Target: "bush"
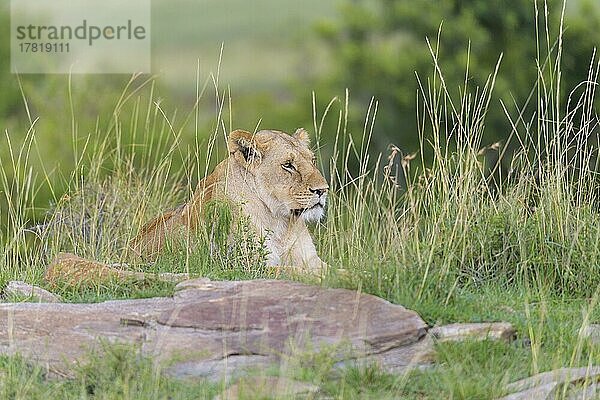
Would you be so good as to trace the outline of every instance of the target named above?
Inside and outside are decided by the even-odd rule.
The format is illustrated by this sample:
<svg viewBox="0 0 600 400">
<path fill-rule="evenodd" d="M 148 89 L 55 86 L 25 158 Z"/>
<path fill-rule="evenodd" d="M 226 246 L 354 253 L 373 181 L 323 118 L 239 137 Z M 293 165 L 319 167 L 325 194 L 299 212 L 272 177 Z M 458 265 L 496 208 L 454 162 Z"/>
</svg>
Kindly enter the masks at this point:
<svg viewBox="0 0 600 400">
<path fill-rule="evenodd" d="M 511 111 L 513 107 L 526 109 L 525 115 L 530 115 L 536 106 L 528 97 L 537 90 L 548 90 L 534 86 L 538 77 L 537 59 L 540 69 L 548 71 L 544 66 L 562 61 L 562 89 L 571 90 L 587 77 L 591 57 L 600 40 L 600 6 L 593 0 L 570 1 L 565 11 L 564 28 L 561 24 L 562 0 L 547 0 L 549 15 L 545 20 L 545 2 L 525 0 L 512 1 L 509 8 L 502 0 L 435 1 L 425 0 L 357 0 L 343 3 L 340 23 L 322 23 L 320 27 L 321 36 L 328 42 L 337 66 L 336 76 L 327 82 L 336 94 L 347 87 L 350 91 L 354 106 L 362 110 L 373 95 L 380 103 L 374 137 L 376 148 L 383 151 L 390 141 L 409 151 L 418 150 L 417 129 L 423 114 L 417 114 L 416 102 L 419 84 L 415 78 L 415 71 L 421 79 L 421 84 L 426 92 L 433 89 L 437 82 L 425 79 L 433 69 L 431 53 L 424 41 L 428 38 L 434 57 L 444 71 L 444 79 L 452 84 L 448 86 L 452 96 L 468 97 L 465 86 L 484 88 L 490 70 L 492 71 L 502 53 L 502 62 L 495 83 L 494 107 L 490 109 L 486 119 L 487 128 L 483 141 L 489 143 L 507 139 L 512 129 L 496 99 L 502 100 Z M 555 39 L 561 26 L 564 30 L 561 61 L 552 56 L 550 51 L 558 45 Z M 562 106 L 567 99 L 568 91 L 561 91 Z M 537 46 L 546 40 L 546 27 L 551 42 L 546 45 Z M 359 126 L 352 126 L 352 131 L 361 131 Z"/>
</svg>

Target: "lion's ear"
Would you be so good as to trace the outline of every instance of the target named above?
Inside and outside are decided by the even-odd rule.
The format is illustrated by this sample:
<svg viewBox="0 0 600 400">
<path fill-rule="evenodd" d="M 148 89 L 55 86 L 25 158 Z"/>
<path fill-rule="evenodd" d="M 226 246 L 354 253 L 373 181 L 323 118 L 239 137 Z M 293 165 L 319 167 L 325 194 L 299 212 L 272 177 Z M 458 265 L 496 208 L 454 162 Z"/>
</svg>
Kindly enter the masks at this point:
<svg viewBox="0 0 600 400">
<path fill-rule="evenodd" d="M 311 145 L 310 144 L 310 140 L 309 133 L 303 128 L 298 128 L 293 135 L 293 137 L 297 139 L 303 143 L 307 146 Z"/>
<path fill-rule="evenodd" d="M 234 130 L 229 134 L 227 147 L 230 154 L 234 156 L 239 161 L 248 164 L 262 160 L 262 153 L 259 147 L 254 134 L 243 130 Z"/>
</svg>

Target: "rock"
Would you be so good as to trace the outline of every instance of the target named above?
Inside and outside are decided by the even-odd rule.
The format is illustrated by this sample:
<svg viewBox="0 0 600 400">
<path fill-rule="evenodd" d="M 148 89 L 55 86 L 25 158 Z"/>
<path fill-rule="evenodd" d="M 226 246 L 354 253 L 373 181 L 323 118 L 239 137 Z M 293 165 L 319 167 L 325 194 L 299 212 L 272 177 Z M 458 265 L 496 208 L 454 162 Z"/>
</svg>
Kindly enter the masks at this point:
<svg viewBox="0 0 600 400">
<path fill-rule="evenodd" d="M 586 379 L 591 379 L 600 376 L 600 367 L 582 367 L 580 368 L 563 368 L 551 371 L 540 373 L 528 378 L 517 381 L 508 385 L 507 389 L 512 392 L 519 391 L 554 382 L 561 383 L 576 383 Z"/>
<path fill-rule="evenodd" d="M 266 376 L 256 376 L 252 377 L 243 378 L 235 384 L 226 389 L 223 393 L 215 398 L 215 400 L 261 399 L 266 398 L 292 398 L 296 399 L 301 398 L 313 398 L 320 388 L 310 384 L 282 377 Z"/>
<path fill-rule="evenodd" d="M 587 397 L 578 397 L 579 395 L 584 396 L 587 390 L 596 390 L 595 384 L 600 378 L 600 366 L 589 366 L 591 367 L 571 368 L 563 368 L 551 371 L 540 373 L 528 378 L 517 381 L 508 385 L 507 390 L 510 394 L 499 400 L 539 400 L 554 399 L 558 393 L 558 391 L 562 392 L 564 385 L 568 385 L 567 390 L 573 397 L 568 397 L 575 399 L 582 399 Z M 588 382 L 592 382 L 592 385 L 581 387 L 576 386 Z"/>
<path fill-rule="evenodd" d="M 167 373 L 171 376 L 180 379 L 184 379 L 207 378 L 212 381 L 222 381 L 229 382 L 234 379 L 246 376 L 254 371 L 262 371 L 275 366 L 281 361 L 276 357 L 272 355 L 238 354 L 230 354 L 220 359 L 208 359 L 199 361 L 195 359 L 188 361 L 183 360 L 171 366 L 167 369 Z"/>
<path fill-rule="evenodd" d="M 57 303 L 63 300 L 57 295 L 37 286 L 20 281 L 10 281 L 3 292 L 5 298 L 10 299 L 10 296 L 14 296 L 30 298 L 39 302 L 52 303 Z"/>
<path fill-rule="evenodd" d="M 249 369 L 276 365 L 300 353 L 339 346 L 338 360 L 374 362 L 389 371 L 398 371 L 429 363 L 432 350 L 431 340 L 426 337 L 426 324 L 416 313 L 373 296 L 344 289 L 329 289 L 292 282 L 268 280 L 229 282 L 198 279 L 178 284 L 174 298 L 160 298 L 112 301 L 95 304 L 0 304 L 0 354 L 9 355 L 18 353 L 47 367 L 50 372 L 62 376 L 70 376 L 73 365 L 84 358 L 89 350 L 98 348 L 98 340 L 136 344 L 143 355 L 168 363 L 167 373 L 180 378 L 204 377 L 213 380 L 243 375 Z"/>
<path fill-rule="evenodd" d="M 586 386 L 573 387 L 568 393 L 566 397 L 567 400 L 587 400 L 596 399 L 600 398 L 600 383 L 592 383 Z"/>
<path fill-rule="evenodd" d="M 473 340 L 500 340 L 510 342 L 516 338 L 516 331 L 510 323 L 504 322 L 493 322 L 491 323 L 458 323 L 447 325 L 434 327 L 429 330 L 429 334 L 433 336 L 438 342 Z"/>
<path fill-rule="evenodd" d="M 177 283 L 189 279 L 189 274 L 160 273 L 158 274 L 130 271 L 119 268 L 124 266 L 123 264 L 117 264 L 109 265 L 98 262 L 85 259 L 70 253 L 59 253 L 47 268 L 44 278 L 50 284 L 56 286 L 65 284 L 70 286 L 95 285 L 107 282 L 113 280 L 130 280 L 134 281 L 155 280 Z"/>
<path fill-rule="evenodd" d="M 505 396 L 499 400 L 534 400 L 555 399 L 549 396 L 553 394 L 556 387 L 559 384 L 555 382 L 552 382 L 544 384 L 538 386 Z"/>
<path fill-rule="evenodd" d="M 582 333 L 584 337 L 588 338 L 595 344 L 600 344 L 600 324 L 592 324 L 585 326 Z"/>
<path fill-rule="evenodd" d="M 426 337 L 412 344 L 395 348 L 383 353 L 374 355 L 343 360 L 335 364 L 335 368 L 364 366 L 375 363 L 382 367 L 386 372 L 396 374 L 402 374 L 412 369 L 421 369 L 431 367 L 435 359 L 435 355 L 434 342 L 429 334 Z M 411 363 L 398 363 L 397 360 L 412 360 Z"/>
</svg>

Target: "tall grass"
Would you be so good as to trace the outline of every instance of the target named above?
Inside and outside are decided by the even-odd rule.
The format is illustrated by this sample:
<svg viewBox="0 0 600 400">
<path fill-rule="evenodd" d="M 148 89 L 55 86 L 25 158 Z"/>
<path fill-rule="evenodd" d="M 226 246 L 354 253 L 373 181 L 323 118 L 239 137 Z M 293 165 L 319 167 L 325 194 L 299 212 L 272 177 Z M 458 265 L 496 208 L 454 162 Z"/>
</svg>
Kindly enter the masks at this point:
<svg viewBox="0 0 600 400">
<path fill-rule="evenodd" d="M 581 336 L 582 328 L 599 317 L 597 308 L 600 258 L 600 211 L 598 207 L 598 119 L 594 111 L 600 62 L 592 55 L 588 79 L 565 93 L 561 83 L 561 39 L 552 42 L 542 25 L 539 30 L 538 75 L 527 105 L 507 105 L 493 99 L 493 87 L 501 59 L 484 87 L 470 88 L 468 66 L 457 95 L 453 82 L 444 81 L 443 66 L 437 63 L 438 43 L 428 43 L 434 63 L 430 78 L 419 77 L 419 154 L 405 154 L 393 144 L 389 154 L 373 156 L 368 147 L 375 130 L 378 102 L 370 102 L 360 139 L 348 131 L 349 95 L 331 101 L 325 110 L 313 109 L 317 152 L 331 186 L 327 220 L 313 228 L 320 255 L 332 266 L 322 284 L 356 288 L 417 309 L 429 322 L 505 318 L 512 318 L 522 334 L 528 336 L 527 355 L 518 349 L 507 352 L 527 365 L 507 364 L 507 375 L 484 377 L 487 391 L 464 383 L 456 383 L 462 369 L 452 370 L 438 380 L 419 375 L 412 383 L 440 389 L 441 395 L 468 398 L 469 393 L 493 395 L 506 380 L 551 367 L 600 362 L 598 355 Z M 134 76 L 116 103 L 110 125 L 97 131 L 79 146 L 76 113 L 72 113 L 75 169 L 66 176 L 37 175 L 30 166 L 30 158 L 44 151 L 37 147 L 35 116 L 20 148 L 13 146 L 7 133 L 4 141 L 10 158 L 0 160 L 0 191 L 8 207 L 3 212 L 8 223 L 1 233 L 0 284 L 15 278 L 41 284 L 44 267 L 59 250 L 103 261 L 125 260 L 127 244 L 146 220 L 189 198 L 197 181 L 211 170 L 233 125 L 230 92 L 218 88 L 218 73 L 197 88 L 197 102 L 177 126 L 162 108 L 152 80 Z M 156 267 L 173 271 L 190 271 L 228 279 L 270 276 L 266 269 L 253 269 L 254 257 L 240 257 L 240 267 L 211 275 L 210 266 L 188 251 L 176 257 L 164 258 Z M 503 107 L 513 127 L 505 143 L 484 143 L 485 117 L 489 107 Z M 216 105 L 214 129 L 204 142 L 198 139 L 193 149 L 180 147 L 181 132 L 193 125 L 196 138 L 204 137 L 198 130 L 199 108 Z M 60 178 L 69 190 L 57 193 L 44 221 L 31 221 L 29 211 L 36 206 L 36 190 L 42 185 L 51 185 Z M 461 349 L 449 348 L 441 356 L 460 363 Z M 334 134 L 322 130 L 331 119 L 338 123 Z M 176 157 L 185 160 L 183 170 L 171 167 Z M 487 363 L 473 356 L 474 371 Z M 216 103 L 204 96 L 211 85 Z M 507 349 L 495 347 L 492 354 L 498 355 Z M 485 344 L 477 348 L 489 351 Z M 439 387 L 444 380 L 449 387 Z"/>
<path fill-rule="evenodd" d="M 425 81 L 419 78 L 419 137 L 422 150 L 417 154 L 404 154 L 394 145 L 387 159 L 380 157 L 373 163 L 365 149 L 372 135 L 377 103 L 373 103 L 367 114 L 362 143 L 351 142 L 344 148 L 336 147 L 330 165 L 332 199 L 321 244 L 328 258 L 341 267 L 352 270 L 355 280 L 371 291 L 393 298 L 406 289 L 417 298 L 435 293 L 446 304 L 457 288 L 479 288 L 490 285 L 502 288 L 517 288 L 573 297 L 595 297 L 600 279 L 597 268 L 600 264 L 598 213 L 598 125 L 594 110 L 599 64 L 592 56 L 588 80 L 570 91 L 565 101 L 561 100 L 560 67 L 561 45 L 547 48 L 546 59 L 539 62 L 539 78 L 533 87 L 534 116 L 525 117 L 526 105 L 511 112 L 505 104 L 493 100 L 493 86 L 500 61 L 483 88 L 469 88 L 468 69 L 457 98 L 443 76 L 443 67 L 437 63 L 437 47 L 429 44 L 435 66 L 431 76 Z M 492 106 L 503 107 L 514 128 L 505 143 L 483 143 L 486 111 Z M 346 107 L 339 111 L 337 144 L 345 136 Z M 354 174 L 347 170 L 348 158 L 357 158 L 360 168 Z"/>
<path fill-rule="evenodd" d="M 177 114 L 167 115 L 155 90 L 155 79 L 142 76 L 133 76 L 116 99 L 110 120 L 103 128 L 97 122 L 95 131 L 83 136 L 79 133 L 75 106 L 71 104 L 71 134 L 72 152 L 75 168 L 67 173 L 50 173 L 45 170 L 33 171 L 32 159 L 43 156 L 43 148 L 37 143 L 36 120 L 52 116 L 30 116 L 31 127 L 18 148 L 11 143 L 14 133 L 6 131 L 3 145 L 8 147 L 8 159 L 0 159 L 0 192 L 3 198 L 2 218 L 6 223 L 0 234 L 2 252 L 0 280 L 17 279 L 39 282 L 46 265 L 59 251 L 69 251 L 81 256 L 102 261 L 118 262 L 128 258 L 128 244 L 142 225 L 152 217 L 187 200 L 196 182 L 218 155 L 213 153 L 214 139 L 225 126 L 219 112 L 213 134 L 208 141 L 198 131 L 198 106 L 211 80 L 198 87 L 198 100 L 190 112 L 183 117 L 178 127 L 173 127 Z M 53 201 L 39 220 L 32 218 L 40 207 L 35 196 L 42 186 L 53 193 Z M 182 145 L 182 134 L 191 125 L 195 126 L 196 145 L 192 148 Z M 67 187 L 66 192 L 58 192 L 56 187 Z M 221 98 L 219 108 L 226 107 Z"/>
<path fill-rule="evenodd" d="M 447 303 L 456 288 L 489 285 L 527 288 L 574 296 L 593 296 L 598 285 L 599 239 L 597 199 L 597 123 L 593 108 L 599 66 L 593 57 L 588 80 L 572 90 L 562 102 L 560 78 L 561 42 L 540 52 L 538 83 L 533 86 L 535 113 L 530 120 L 525 107 L 513 109 L 493 101 L 493 87 L 499 63 L 483 88 L 470 88 L 467 69 L 458 93 L 444 80 L 443 67 L 437 63 L 437 44 L 429 44 L 435 66 L 427 81 L 417 77 L 420 86 L 418 122 L 421 152 L 409 155 L 392 145 L 389 154 L 374 159 L 368 148 L 376 125 L 377 101 L 372 101 L 366 114 L 361 140 L 347 131 L 349 97 L 332 100 L 325 110 L 314 110 L 316 149 L 331 148 L 331 157 L 319 156 L 332 187 L 326 223 L 315 227 L 321 254 L 333 265 L 347 271 L 341 279 L 392 299 L 407 288 L 418 298 L 434 294 Z M 21 146 L 15 148 L 7 131 L 4 141 L 10 158 L 1 160 L 0 175 L 8 225 L 3 230 L 3 281 L 19 277 L 39 281 L 43 267 L 60 250 L 103 261 L 120 261 L 127 258 L 127 244 L 143 224 L 153 216 L 188 199 L 197 181 L 211 170 L 232 126 L 230 93 L 218 89 L 218 74 L 197 87 L 197 100 L 191 111 L 177 122 L 163 110 L 152 79 L 134 76 L 115 103 L 112 120 L 81 141 L 75 111 L 71 114 L 74 170 L 64 177 L 32 170 L 30 159 L 43 153 L 36 143 L 36 116 L 30 115 L 31 126 Z M 486 111 L 492 106 L 503 106 L 514 127 L 506 143 L 483 143 Z M 198 131 L 199 109 L 211 84 L 216 102 L 215 130 L 207 136 Z M 31 222 L 29 210 L 39 206 L 34 196 L 41 185 L 48 185 L 55 197 L 44 221 Z M 196 138 L 207 137 L 192 148 L 181 148 L 181 133 L 192 125 Z M 336 134 L 322 132 L 326 120 L 337 120 Z M 58 194 L 52 186 L 59 179 L 68 192 Z M 173 159 L 184 160 L 182 169 L 173 170 Z"/>
</svg>

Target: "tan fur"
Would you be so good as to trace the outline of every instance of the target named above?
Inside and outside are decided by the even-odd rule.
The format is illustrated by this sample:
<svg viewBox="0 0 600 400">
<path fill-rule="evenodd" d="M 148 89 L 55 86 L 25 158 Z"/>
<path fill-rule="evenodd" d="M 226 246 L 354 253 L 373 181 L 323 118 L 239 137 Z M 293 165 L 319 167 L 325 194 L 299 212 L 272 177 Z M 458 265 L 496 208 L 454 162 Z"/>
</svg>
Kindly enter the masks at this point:
<svg viewBox="0 0 600 400">
<path fill-rule="evenodd" d="M 164 273 L 157 274 L 138 272 L 122 269 L 122 265 L 117 265 L 117 267 L 94 261 L 87 260 L 70 253 L 59 253 L 49 265 L 44 276 L 45 281 L 52 286 L 59 286 L 63 285 L 74 286 L 88 286 L 97 285 L 111 281 L 123 280 L 136 281 L 143 281 L 150 280 L 176 283 L 190 278 L 188 274 Z"/>
<path fill-rule="evenodd" d="M 314 164 L 314 154 L 309 148 L 309 134 L 303 129 L 299 129 L 292 135 L 280 131 L 264 130 L 254 134 L 240 130 L 233 131 L 228 138 L 229 157 L 218 164 L 212 174 L 201 180 L 191 200 L 187 203 L 154 219 L 144 226 L 132 243 L 132 249 L 143 258 L 152 259 L 161 251 L 167 238 L 178 230 L 190 231 L 200 221 L 203 203 L 212 200 L 227 200 L 240 205 L 243 213 L 248 216 L 257 234 L 264 238 L 269 254 L 268 265 L 292 265 L 319 271 L 325 265 L 318 256 L 306 225 L 306 221 L 317 220 L 323 215 L 328 186 L 326 181 Z"/>
</svg>

